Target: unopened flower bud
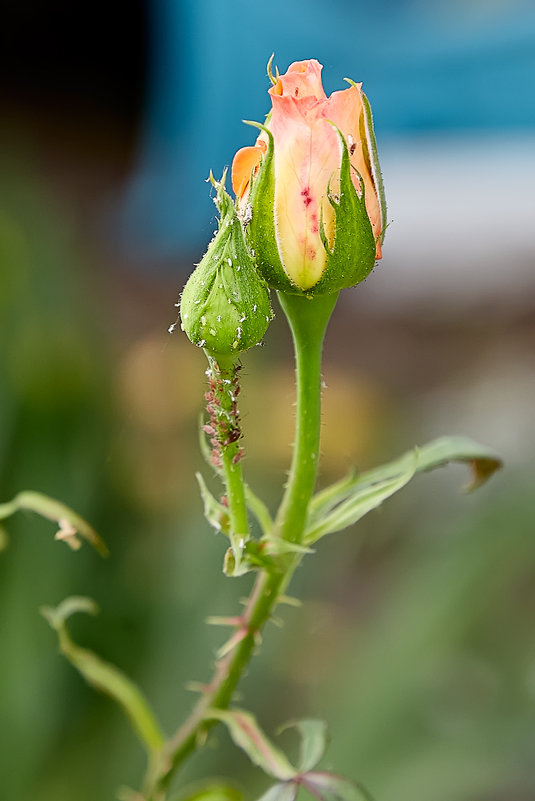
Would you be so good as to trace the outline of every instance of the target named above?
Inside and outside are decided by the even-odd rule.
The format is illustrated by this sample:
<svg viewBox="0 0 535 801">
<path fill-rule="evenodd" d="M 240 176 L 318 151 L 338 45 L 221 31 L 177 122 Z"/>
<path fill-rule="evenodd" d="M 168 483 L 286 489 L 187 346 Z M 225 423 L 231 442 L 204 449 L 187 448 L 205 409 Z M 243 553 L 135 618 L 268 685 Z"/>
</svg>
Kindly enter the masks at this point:
<svg viewBox="0 0 535 801">
<path fill-rule="evenodd" d="M 283 292 L 310 295 L 334 292 L 361 282 L 381 257 L 381 246 L 385 229 L 385 202 L 369 104 L 359 85 L 349 80 L 350 88 L 326 96 L 321 79 L 321 65 L 316 59 L 292 63 L 286 74 L 271 78 L 274 85 L 269 91 L 272 107 L 255 145 L 238 150 L 232 165 L 232 181 L 246 229 L 248 242 L 255 255 L 258 268 L 270 286 Z"/>
<path fill-rule="evenodd" d="M 180 309 L 183 330 L 194 344 L 205 349 L 211 356 L 230 356 L 249 349 L 260 342 L 272 317 L 268 287 L 258 272 L 245 244 L 242 226 L 232 200 L 224 188 L 225 174 L 220 182 L 211 181 L 218 191 L 215 201 L 220 213 L 219 228 L 209 245 L 207 252 L 188 280 L 182 294 Z"/>
</svg>

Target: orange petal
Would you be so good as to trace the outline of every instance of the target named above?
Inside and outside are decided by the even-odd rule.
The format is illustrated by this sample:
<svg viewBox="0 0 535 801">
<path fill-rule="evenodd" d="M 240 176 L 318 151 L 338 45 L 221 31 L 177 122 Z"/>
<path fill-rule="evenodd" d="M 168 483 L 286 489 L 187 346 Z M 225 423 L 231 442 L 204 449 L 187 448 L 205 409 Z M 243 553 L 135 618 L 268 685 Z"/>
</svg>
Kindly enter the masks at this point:
<svg viewBox="0 0 535 801">
<path fill-rule="evenodd" d="M 374 182 L 364 150 L 362 123 L 364 112 L 362 97 L 361 82 L 345 90 L 334 92 L 322 106 L 321 113 L 334 122 L 344 135 L 349 149 L 351 163 L 363 179 L 365 190 L 365 202 L 367 211 L 377 243 L 376 259 L 381 259 L 380 235 L 381 231 L 381 213 L 379 200 Z M 354 173 L 353 180 L 356 190 L 360 192 L 360 182 Z"/>
<path fill-rule="evenodd" d="M 239 149 L 233 159 L 231 170 L 231 181 L 234 192 L 237 198 L 241 199 L 247 190 L 253 171 L 257 168 L 260 163 L 264 149 L 260 146 L 249 146 Z"/>
</svg>

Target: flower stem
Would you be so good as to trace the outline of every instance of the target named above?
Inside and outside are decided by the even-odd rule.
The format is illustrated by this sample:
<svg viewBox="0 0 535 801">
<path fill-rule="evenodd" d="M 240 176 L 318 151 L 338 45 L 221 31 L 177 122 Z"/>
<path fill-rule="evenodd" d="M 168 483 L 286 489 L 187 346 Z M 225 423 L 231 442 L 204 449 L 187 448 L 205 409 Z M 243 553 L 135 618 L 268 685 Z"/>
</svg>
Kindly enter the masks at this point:
<svg viewBox="0 0 535 801">
<path fill-rule="evenodd" d="M 170 740 L 164 745 L 159 762 L 146 777 L 143 797 L 148 801 L 164 801 L 166 790 L 177 769 L 196 749 L 206 732 L 218 722 L 208 717 L 209 709 L 226 709 L 229 705 L 235 689 L 250 659 L 257 642 L 258 635 L 269 618 L 278 598 L 280 586 L 286 577 L 284 572 L 270 573 L 264 569 L 258 576 L 243 614 L 240 629 L 243 633 L 243 637 L 235 648 L 217 662 L 212 680 L 195 706 L 189 717 Z"/>
<path fill-rule="evenodd" d="M 337 300 L 337 293 L 316 296 L 311 299 L 300 296 L 279 293 L 279 301 L 290 325 L 295 348 L 297 394 L 296 431 L 292 462 L 287 487 L 276 520 L 276 529 L 282 538 L 298 544 L 302 539 L 310 500 L 315 486 L 319 453 L 321 414 L 321 361 L 323 342 L 327 325 Z"/>
<path fill-rule="evenodd" d="M 244 484 L 241 467 L 242 449 L 240 445 L 241 432 L 237 399 L 240 391 L 239 378 L 240 365 L 235 358 L 216 356 L 207 353 L 210 366 L 207 372 L 209 379 L 209 391 L 205 394 L 209 423 L 204 430 L 210 434 L 213 448 L 211 461 L 222 470 L 226 491 L 230 519 L 231 541 L 235 569 L 239 568 L 243 547 L 249 535 L 249 528 Z"/>
<path fill-rule="evenodd" d="M 314 489 L 318 463 L 321 416 L 321 353 L 326 328 L 337 299 L 337 293 L 309 299 L 300 296 L 280 295 L 279 299 L 290 325 L 295 349 L 297 394 L 296 432 L 293 456 L 288 482 L 276 520 L 275 530 L 279 536 L 291 542 L 298 543 L 302 540 L 307 517 L 308 505 Z M 164 801 L 167 787 L 178 768 L 196 748 L 205 734 L 217 721 L 209 718 L 209 709 L 224 709 L 228 707 L 236 687 L 254 651 L 260 632 L 272 613 L 282 589 L 288 584 L 300 559 L 290 554 L 286 560 L 281 560 L 279 568 L 263 569 L 258 575 L 237 629 L 242 635 L 234 648 L 217 661 L 213 678 L 187 720 L 164 746 L 159 763 L 146 777 L 144 797 L 147 801 Z M 247 517 L 240 465 L 227 458 L 223 450 L 223 464 L 227 481 L 227 491 L 233 530 L 237 532 L 247 531 Z"/>
</svg>

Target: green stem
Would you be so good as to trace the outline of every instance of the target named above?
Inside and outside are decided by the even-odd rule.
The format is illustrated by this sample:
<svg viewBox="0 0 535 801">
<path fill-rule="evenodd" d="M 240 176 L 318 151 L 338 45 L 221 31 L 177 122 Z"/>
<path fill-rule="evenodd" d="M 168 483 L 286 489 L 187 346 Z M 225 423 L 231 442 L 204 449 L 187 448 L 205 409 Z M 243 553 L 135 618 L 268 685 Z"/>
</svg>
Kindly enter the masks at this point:
<svg viewBox="0 0 535 801">
<path fill-rule="evenodd" d="M 0 521 L 12 515 L 19 510 L 20 507 L 18 503 L 18 496 L 11 501 L 0 504 Z"/>
<path fill-rule="evenodd" d="M 231 576 L 239 569 L 243 547 L 249 536 L 249 527 L 244 484 L 241 467 L 242 450 L 240 446 L 241 433 L 237 400 L 239 392 L 239 373 L 240 367 L 234 356 L 224 356 L 207 353 L 210 365 L 209 374 L 210 388 L 207 394 L 207 410 L 209 417 L 208 429 L 213 437 L 212 442 L 216 447 L 214 454 L 223 471 L 230 519 L 231 541 L 234 565 L 230 572 Z"/>
<path fill-rule="evenodd" d="M 234 649 L 217 662 L 212 681 L 206 688 L 189 717 L 164 747 L 158 766 L 147 774 L 144 795 L 145 801 L 163 801 L 167 789 L 172 778 L 181 764 L 194 752 L 206 732 L 218 722 L 207 718 L 210 709 L 226 709 L 229 705 L 236 687 L 251 657 L 257 643 L 258 635 L 270 616 L 278 597 L 281 585 L 287 573 L 269 573 L 263 570 L 258 576 L 242 617 L 240 629 L 244 636 Z"/>
<path fill-rule="evenodd" d="M 239 565 L 243 547 L 249 535 L 249 527 L 245 494 L 245 490 L 241 466 L 239 459 L 239 446 L 232 444 L 223 450 L 222 458 L 226 491 L 232 536 L 232 548 L 237 569 Z"/>
<path fill-rule="evenodd" d="M 319 452 L 321 414 L 321 353 L 326 328 L 337 299 L 336 293 L 309 300 L 301 296 L 278 296 L 289 322 L 295 346 L 297 395 L 296 430 L 294 450 L 288 483 L 276 520 L 275 529 L 281 537 L 298 544 L 302 539 L 306 522 L 308 506 L 315 485 Z M 263 570 L 259 573 L 237 629 L 243 636 L 233 649 L 217 662 L 213 678 L 187 720 L 164 747 L 159 765 L 146 779 L 145 794 L 146 801 L 163 801 L 168 786 L 177 769 L 196 748 L 201 737 L 218 722 L 208 717 L 210 708 L 224 709 L 228 707 L 238 683 L 253 654 L 259 635 L 277 603 L 281 589 L 287 586 L 300 559 L 291 556 L 281 563 L 280 570 Z M 227 463 L 225 452 L 223 462 L 227 478 L 227 490 L 233 529 L 239 533 L 247 522 L 243 483 L 239 464 Z"/>
<path fill-rule="evenodd" d="M 319 454 L 321 415 L 321 362 L 323 342 L 327 325 L 337 300 L 337 293 L 317 296 L 311 299 L 300 296 L 279 293 L 279 301 L 290 325 L 295 349 L 297 394 L 296 433 L 292 462 L 287 487 L 276 520 L 276 528 L 282 538 L 298 544 L 302 539 L 310 500 L 315 486 Z"/>
</svg>

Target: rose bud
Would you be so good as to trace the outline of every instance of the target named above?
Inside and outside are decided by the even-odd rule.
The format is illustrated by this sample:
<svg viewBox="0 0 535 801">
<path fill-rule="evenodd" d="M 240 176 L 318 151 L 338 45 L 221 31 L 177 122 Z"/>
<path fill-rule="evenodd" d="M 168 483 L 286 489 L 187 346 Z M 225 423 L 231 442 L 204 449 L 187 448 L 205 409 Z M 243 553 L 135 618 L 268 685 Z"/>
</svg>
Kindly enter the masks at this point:
<svg viewBox="0 0 535 801">
<path fill-rule="evenodd" d="M 357 284 L 367 276 L 381 255 L 381 246 L 384 235 L 386 208 L 369 103 L 359 84 L 349 81 L 350 87 L 326 97 L 321 80 L 322 66 L 316 59 L 292 63 L 285 74 L 272 79 L 273 85 L 269 92 L 273 106 L 264 126 L 254 123 L 261 131 L 255 146 L 243 148 L 236 153 L 232 166 L 232 183 L 246 231 L 246 237 L 259 270 L 271 287 L 286 292 L 310 295 L 331 292 Z"/>
<path fill-rule="evenodd" d="M 224 174 L 220 183 L 210 179 L 217 190 L 215 202 L 220 214 L 219 228 L 209 245 L 207 252 L 188 280 L 182 294 L 180 305 L 181 326 L 191 341 L 215 357 L 232 355 L 248 349 L 260 342 L 272 317 L 268 287 L 258 273 L 244 241 L 243 230 L 233 202 L 224 188 L 225 178 Z"/>
</svg>

